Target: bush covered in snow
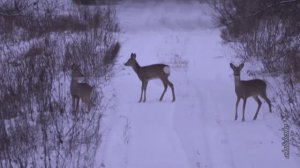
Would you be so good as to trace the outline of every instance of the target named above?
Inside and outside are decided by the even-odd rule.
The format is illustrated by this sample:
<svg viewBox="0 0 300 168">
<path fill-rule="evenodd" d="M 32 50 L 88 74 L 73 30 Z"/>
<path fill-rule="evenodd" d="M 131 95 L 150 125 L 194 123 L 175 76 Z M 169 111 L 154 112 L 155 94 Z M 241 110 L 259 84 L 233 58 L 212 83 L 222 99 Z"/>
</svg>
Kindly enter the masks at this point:
<svg viewBox="0 0 300 168">
<path fill-rule="evenodd" d="M 94 155 L 101 141 L 100 125 L 102 112 L 106 107 L 103 101 L 102 84 L 108 82 L 114 62 L 119 50 L 120 46 L 116 41 L 115 36 L 118 30 L 118 26 L 116 22 L 114 9 L 108 6 L 97 7 L 65 5 L 61 7 L 57 1 L 33 1 L 29 0 L 19 1 L 0 0 L 0 37 L 1 41 L 0 48 L 0 100 L 1 104 L 0 109 L 0 167 L 92 167 L 94 163 Z M 93 94 L 93 107 L 89 112 L 82 103 L 78 112 L 73 111 L 71 98 L 69 90 L 70 84 L 70 68 L 73 63 L 79 64 L 87 82 L 96 88 Z"/>
<path fill-rule="evenodd" d="M 300 29 L 299 25 L 300 15 L 300 4 L 298 0 L 283 1 L 261 0 L 257 1 L 231 0 L 216 0 L 210 2 L 217 12 L 216 22 L 222 29 L 221 35 L 224 42 L 230 45 L 235 49 L 238 56 L 242 61 L 247 61 L 255 63 L 259 62 L 263 64 L 262 68 L 258 70 L 256 69 L 249 73 L 253 75 L 262 77 L 262 74 L 268 74 L 269 80 L 272 85 L 274 93 L 274 100 L 276 103 L 276 111 L 280 114 L 283 121 L 293 123 L 298 131 L 292 132 L 292 143 L 296 145 L 300 150 L 300 121 L 300 63 Z"/>
</svg>

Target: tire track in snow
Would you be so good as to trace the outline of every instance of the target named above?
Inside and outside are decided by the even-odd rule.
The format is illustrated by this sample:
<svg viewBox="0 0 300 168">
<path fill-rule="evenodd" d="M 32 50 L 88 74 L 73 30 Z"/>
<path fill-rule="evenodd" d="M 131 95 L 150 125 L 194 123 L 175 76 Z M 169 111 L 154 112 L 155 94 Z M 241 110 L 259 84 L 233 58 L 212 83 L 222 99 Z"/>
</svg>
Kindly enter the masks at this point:
<svg viewBox="0 0 300 168">
<path fill-rule="evenodd" d="M 221 93 L 218 92 L 219 89 L 224 89 L 224 87 L 220 88 L 217 88 L 221 86 L 217 85 L 211 85 L 218 82 L 214 81 L 210 81 L 210 87 L 207 91 L 206 95 L 208 99 L 207 100 L 209 108 L 213 110 L 209 111 L 213 113 L 214 114 L 207 114 L 207 112 L 204 114 L 212 116 L 211 125 L 212 126 L 217 129 L 216 130 L 216 135 L 213 134 L 209 136 L 210 140 L 215 142 L 214 147 L 214 152 L 213 150 L 214 156 L 218 156 L 218 159 L 213 163 L 217 163 L 215 167 L 232 168 L 236 168 L 236 166 L 233 157 L 234 159 L 231 142 L 229 139 L 227 131 L 224 126 L 224 124 L 220 117 L 220 114 L 225 112 L 227 110 L 225 110 L 220 107 L 220 103 L 224 102 L 217 99 L 219 98 Z M 221 83 L 225 83 L 224 80 L 223 82 L 219 82 Z"/>
<path fill-rule="evenodd" d="M 128 117 L 131 122 L 131 137 L 129 146 L 128 157 L 129 168 L 138 168 L 142 167 L 145 168 L 149 167 L 150 168 L 154 167 L 158 168 L 173 167 L 188 167 L 184 152 L 179 141 L 175 131 L 173 127 L 172 116 L 174 104 L 169 102 L 153 102 L 150 99 L 149 102 L 139 104 L 139 103 L 132 104 L 132 111 L 128 112 Z"/>
<path fill-rule="evenodd" d="M 188 156 L 191 167 L 196 168 L 210 168 L 212 164 L 209 143 L 207 137 L 207 133 L 206 120 L 203 115 L 203 111 L 206 111 L 206 107 L 204 103 L 205 101 L 201 92 L 200 94 L 193 83 L 192 85 L 187 78 L 187 82 L 182 84 L 178 88 L 181 90 L 178 90 L 178 100 L 176 104 L 175 115 L 175 126 L 183 146 L 185 150 L 186 155 Z M 188 89 L 180 89 L 182 88 L 190 88 Z"/>
<path fill-rule="evenodd" d="M 236 167 L 234 162 L 233 157 L 232 151 L 230 146 L 230 142 L 226 133 L 223 126 L 220 121 L 220 115 L 218 115 L 222 112 L 218 107 L 218 103 L 214 97 L 219 95 L 215 91 L 214 81 L 203 81 L 194 86 L 194 89 L 199 96 L 202 108 L 200 108 L 201 118 L 202 127 L 204 132 L 206 142 L 208 147 L 206 147 L 209 155 L 210 165 L 209 167 L 214 168 L 222 167 L 223 168 L 234 168 Z"/>
<path fill-rule="evenodd" d="M 100 167 L 103 168 L 127 168 L 128 166 L 128 146 L 130 142 L 131 134 L 131 123 L 128 118 L 126 112 L 126 111 L 130 111 L 131 106 L 118 106 L 116 107 L 118 108 L 109 110 L 109 113 L 117 113 L 115 114 L 106 114 L 109 115 L 113 115 L 108 117 L 112 118 L 112 120 L 106 122 L 111 122 L 112 125 L 110 129 L 105 131 L 103 138 L 101 154 L 100 159 L 101 157 L 101 163 Z"/>
<path fill-rule="evenodd" d="M 197 111 L 194 112 L 199 112 L 200 114 L 200 119 L 199 121 L 203 132 L 202 133 L 202 139 L 204 142 L 204 146 L 200 147 L 202 148 L 202 153 L 204 153 L 208 156 L 204 157 L 205 160 L 202 159 L 197 165 L 200 168 L 209 168 L 213 167 L 213 162 L 211 152 L 211 146 L 208 138 L 209 128 L 206 126 L 209 125 L 208 122 L 207 118 L 206 113 L 208 109 L 207 105 L 203 102 L 207 102 L 207 100 L 205 96 L 204 98 L 203 92 L 200 92 L 197 86 L 192 87 L 194 88 L 199 99 L 198 108 L 194 109 Z M 201 162 L 202 162 L 204 162 L 204 163 L 204 166 L 200 166 L 198 165 L 201 165 Z M 209 161 L 206 163 L 204 161 Z M 197 110 L 199 110 L 200 108 L 200 111 Z"/>
</svg>

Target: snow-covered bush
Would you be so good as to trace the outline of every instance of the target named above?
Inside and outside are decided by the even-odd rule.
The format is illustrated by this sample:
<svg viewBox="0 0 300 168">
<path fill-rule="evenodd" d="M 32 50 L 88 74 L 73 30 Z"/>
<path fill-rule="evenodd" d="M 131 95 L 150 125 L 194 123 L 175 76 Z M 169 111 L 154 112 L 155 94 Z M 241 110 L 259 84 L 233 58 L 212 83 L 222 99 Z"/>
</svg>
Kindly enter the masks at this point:
<svg viewBox="0 0 300 168">
<path fill-rule="evenodd" d="M 260 74 L 268 74 L 268 80 L 273 88 L 274 95 L 273 100 L 276 107 L 275 110 L 281 117 L 284 122 L 292 123 L 299 130 L 300 126 L 300 68 L 300 29 L 299 25 L 300 11 L 299 1 L 295 0 L 287 1 L 280 1 L 264 0 L 260 1 L 228 0 L 215 0 L 210 2 L 217 12 L 216 20 L 222 31 L 221 36 L 225 43 L 236 49 L 237 56 L 242 60 L 255 63 L 259 61 L 263 65 L 261 69 L 257 70 L 257 68 L 250 73 L 260 77 L 264 77 Z M 300 149 L 300 139 L 299 132 L 300 131 L 292 132 L 292 143 Z"/>
<path fill-rule="evenodd" d="M 0 0 L 0 18 L 1 22 L 0 29 L 0 56 L 0 105 L 0 167 L 93 167 L 95 154 L 101 142 L 101 134 L 100 130 L 102 113 L 106 106 L 103 102 L 102 84 L 108 82 L 111 68 L 118 53 L 120 46 L 116 41 L 115 36 L 118 30 L 118 26 L 115 20 L 114 9 L 108 6 L 97 7 L 81 6 L 57 6 L 56 1 L 39 1 L 37 5 L 32 0 L 18 1 L 8 1 Z M 70 70 L 72 63 L 79 64 L 87 82 L 95 88 L 92 96 L 93 106 L 89 112 L 82 103 L 78 112 L 73 111 L 71 98 L 69 90 L 70 82 Z M 108 58 L 113 58 L 109 61 L 103 61 Z"/>
</svg>

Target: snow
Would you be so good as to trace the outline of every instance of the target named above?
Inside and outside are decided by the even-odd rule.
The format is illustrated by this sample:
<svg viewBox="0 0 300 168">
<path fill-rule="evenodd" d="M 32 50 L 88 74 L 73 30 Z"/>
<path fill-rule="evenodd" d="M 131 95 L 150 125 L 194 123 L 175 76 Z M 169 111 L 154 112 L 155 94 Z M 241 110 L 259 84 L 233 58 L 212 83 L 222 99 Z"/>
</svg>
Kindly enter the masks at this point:
<svg viewBox="0 0 300 168">
<path fill-rule="evenodd" d="M 286 159 L 282 152 L 283 124 L 276 113 L 268 113 L 267 103 L 263 102 L 257 121 L 252 121 L 257 105 L 253 99 L 249 99 L 246 107 L 245 122 L 241 122 L 242 110 L 240 101 L 238 121 L 234 120 L 236 96 L 234 90 L 234 81 L 229 64 L 231 51 L 222 44 L 218 29 L 214 28 L 211 9 L 207 5 L 191 1 L 187 3 L 167 1 L 162 2 L 154 1 L 152 2 L 122 2 L 117 5 L 117 16 L 122 30 L 120 40 L 122 46 L 118 63 L 115 68 L 116 74 L 111 84 L 106 89 L 107 96 L 114 96 L 114 108 L 105 112 L 103 119 L 103 141 L 97 156 L 99 163 L 99 167 L 112 168 L 229 168 L 256 168 L 269 167 L 280 168 L 285 167 L 294 168 L 299 167 L 300 161 L 291 145 L 290 158 Z M 175 86 L 176 101 L 172 103 L 171 89 L 169 87 L 163 101 L 159 103 L 159 97 L 163 90 L 163 86 L 159 80 L 153 80 L 148 83 L 146 103 L 138 103 L 140 93 L 141 83 L 133 70 L 123 65 L 127 60 L 132 52 L 136 53 L 138 62 L 142 65 L 161 63 L 169 64 L 171 68 L 170 80 Z M 241 79 L 248 79 L 245 69 Z"/>
</svg>

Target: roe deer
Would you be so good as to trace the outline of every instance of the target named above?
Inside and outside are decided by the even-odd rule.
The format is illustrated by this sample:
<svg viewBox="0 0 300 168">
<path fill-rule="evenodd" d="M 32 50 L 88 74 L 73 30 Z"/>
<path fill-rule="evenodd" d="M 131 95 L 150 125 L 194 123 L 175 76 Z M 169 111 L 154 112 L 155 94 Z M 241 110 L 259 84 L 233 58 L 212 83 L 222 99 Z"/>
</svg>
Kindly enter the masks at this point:
<svg viewBox="0 0 300 168">
<path fill-rule="evenodd" d="M 164 86 L 164 89 L 161 96 L 159 100 L 162 101 L 163 98 L 168 86 L 170 86 L 172 90 L 172 94 L 173 98 L 172 100 L 174 103 L 175 99 L 174 86 L 168 79 L 168 78 L 170 74 L 170 68 L 168 65 L 162 64 L 156 64 L 145 66 L 140 66 L 136 60 L 136 55 L 135 53 L 131 53 L 131 55 L 127 62 L 123 65 L 127 66 L 131 66 L 136 73 L 139 78 L 142 82 L 141 93 L 139 102 L 143 101 L 142 100 L 143 93 L 144 93 L 144 97 L 143 102 L 147 101 L 146 100 L 146 92 L 148 81 L 152 79 L 160 79 L 162 82 Z"/>
<path fill-rule="evenodd" d="M 91 93 L 93 89 L 89 84 L 85 83 L 80 83 L 79 84 L 78 79 L 85 76 L 82 74 L 78 65 L 73 64 L 72 67 L 72 72 L 71 77 L 72 77 L 71 81 L 70 90 L 72 98 L 72 103 L 73 109 L 74 109 L 76 105 L 76 112 L 78 109 L 79 102 L 80 98 L 87 106 L 89 111 L 91 107 Z"/>
<path fill-rule="evenodd" d="M 242 121 L 246 120 L 245 119 L 244 117 L 245 111 L 246 102 L 248 97 L 253 97 L 257 103 L 258 104 L 258 108 L 257 109 L 254 117 L 253 120 L 256 120 L 259 111 L 262 103 L 261 102 L 258 96 L 262 97 L 268 104 L 269 106 L 269 111 L 272 112 L 271 109 L 271 103 L 267 96 L 266 91 L 266 87 L 267 87 L 266 83 L 262 80 L 258 79 L 249 80 L 245 81 L 244 80 L 240 80 L 240 74 L 241 70 L 244 66 L 244 62 L 238 66 L 236 66 L 231 63 L 230 62 L 230 67 L 231 67 L 234 73 L 235 91 L 237 96 L 236 107 L 235 120 L 237 120 L 238 116 L 238 105 L 241 98 L 243 99 L 243 114 Z"/>
</svg>

